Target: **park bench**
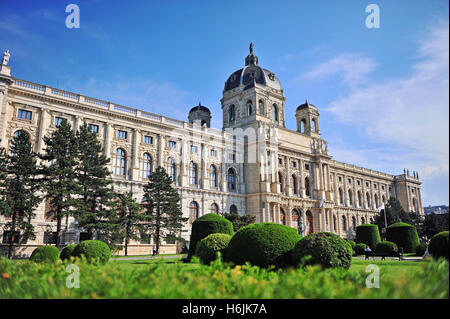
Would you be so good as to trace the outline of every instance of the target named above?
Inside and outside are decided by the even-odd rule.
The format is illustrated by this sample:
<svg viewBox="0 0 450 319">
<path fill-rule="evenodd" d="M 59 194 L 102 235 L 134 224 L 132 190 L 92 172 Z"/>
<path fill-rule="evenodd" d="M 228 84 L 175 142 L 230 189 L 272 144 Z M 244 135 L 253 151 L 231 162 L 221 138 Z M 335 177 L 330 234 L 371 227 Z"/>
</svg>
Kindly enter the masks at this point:
<svg viewBox="0 0 450 319">
<path fill-rule="evenodd" d="M 400 252 L 381 253 L 379 253 L 371 251 L 365 251 L 365 259 L 370 259 L 370 257 L 382 257 L 382 260 L 385 260 L 385 257 L 397 257 L 400 261 L 402 258 L 402 253 Z"/>
</svg>

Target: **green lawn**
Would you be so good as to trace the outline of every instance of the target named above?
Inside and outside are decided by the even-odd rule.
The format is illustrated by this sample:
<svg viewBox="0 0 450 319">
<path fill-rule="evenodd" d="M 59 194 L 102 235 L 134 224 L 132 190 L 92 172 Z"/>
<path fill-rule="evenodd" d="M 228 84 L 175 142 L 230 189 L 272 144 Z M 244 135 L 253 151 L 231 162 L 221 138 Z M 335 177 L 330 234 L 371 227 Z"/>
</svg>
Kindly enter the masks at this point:
<svg viewBox="0 0 450 319">
<path fill-rule="evenodd" d="M 182 254 L 161 254 L 153 256 L 152 254 L 147 254 L 149 255 L 130 255 L 126 256 L 120 255 L 122 256 L 115 256 L 113 255 L 110 257 L 115 258 L 132 258 L 149 257 L 166 257 L 171 256 L 180 257 L 184 255 Z"/>
<path fill-rule="evenodd" d="M 40 264 L 25 260 L 8 260 L 0 257 L 0 298 L 168 298 L 194 299 L 201 298 L 240 298 L 244 299 L 261 298 L 350 298 L 354 299 L 377 298 L 449 298 L 449 269 L 447 261 L 414 262 L 410 261 L 369 261 L 354 259 L 350 269 L 328 269 L 324 270 L 319 267 L 309 267 L 301 269 L 267 270 L 252 266 L 235 266 L 216 262 L 209 266 L 196 263 L 181 263 L 180 257 L 136 260 L 119 259 L 110 261 L 105 265 L 91 264 L 79 259 L 51 264 Z M 380 268 L 380 287 L 368 289 L 365 285 L 367 274 L 364 268 L 370 264 L 377 264 Z M 66 266 L 74 262 L 80 269 L 80 287 L 70 289 L 65 286 L 68 274 Z"/>
</svg>

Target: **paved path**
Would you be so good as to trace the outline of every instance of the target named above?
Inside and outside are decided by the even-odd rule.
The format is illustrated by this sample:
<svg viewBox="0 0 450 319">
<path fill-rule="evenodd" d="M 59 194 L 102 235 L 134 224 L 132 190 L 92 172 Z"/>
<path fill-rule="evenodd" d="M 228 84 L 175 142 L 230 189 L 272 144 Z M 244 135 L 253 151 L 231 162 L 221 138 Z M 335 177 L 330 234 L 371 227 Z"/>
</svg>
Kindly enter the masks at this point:
<svg viewBox="0 0 450 319">
<path fill-rule="evenodd" d="M 422 257 L 416 256 L 406 256 L 408 257 L 403 257 L 402 261 L 422 261 Z M 399 257 L 387 257 L 384 259 L 388 260 L 399 261 L 398 258 Z M 381 257 L 370 257 L 370 260 L 380 260 L 383 258 Z M 358 257 L 353 257 L 353 258 L 361 260 L 365 260 L 365 259 L 364 255 L 363 257 L 357 256 Z"/>
<path fill-rule="evenodd" d="M 148 257 L 143 256 L 139 257 L 140 256 L 134 257 L 119 257 L 121 258 L 115 257 L 111 257 L 111 260 L 119 261 L 122 260 L 139 260 L 158 259 L 166 259 L 181 258 L 186 256 L 188 255 L 174 255 L 170 256 L 146 256 Z"/>
</svg>

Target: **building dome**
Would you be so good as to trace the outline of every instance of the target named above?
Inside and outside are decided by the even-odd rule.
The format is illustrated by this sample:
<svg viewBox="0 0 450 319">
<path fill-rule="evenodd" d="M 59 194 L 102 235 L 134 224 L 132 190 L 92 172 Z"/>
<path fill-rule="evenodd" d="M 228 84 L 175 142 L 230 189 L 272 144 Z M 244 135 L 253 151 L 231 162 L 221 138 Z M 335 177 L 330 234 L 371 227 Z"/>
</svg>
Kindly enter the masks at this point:
<svg viewBox="0 0 450 319">
<path fill-rule="evenodd" d="M 244 91 L 248 89 L 255 86 L 263 86 L 270 87 L 277 90 L 282 90 L 281 84 L 279 80 L 276 75 L 272 72 L 266 69 L 262 68 L 258 65 L 258 57 L 253 54 L 253 43 L 250 43 L 250 54 L 246 57 L 245 62 L 245 67 L 236 71 L 231 74 L 225 83 L 224 92 L 231 90 L 238 87 L 242 86 Z"/>
<path fill-rule="evenodd" d="M 190 114 L 196 111 L 202 111 L 206 112 L 210 114 L 211 113 L 209 109 L 206 107 L 201 105 L 200 101 L 198 105 L 193 107 L 189 112 L 189 114 Z"/>
<path fill-rule="evenodd" d="M 302 104 L 299 106 L 298 106 L 296 110 L 298 111 L 304 109 L 308 108 L 312 108 L 317 110 L 317 107 L 309 103 L 308 103 L 307 99 L 304 104 Z"/>
</svg>

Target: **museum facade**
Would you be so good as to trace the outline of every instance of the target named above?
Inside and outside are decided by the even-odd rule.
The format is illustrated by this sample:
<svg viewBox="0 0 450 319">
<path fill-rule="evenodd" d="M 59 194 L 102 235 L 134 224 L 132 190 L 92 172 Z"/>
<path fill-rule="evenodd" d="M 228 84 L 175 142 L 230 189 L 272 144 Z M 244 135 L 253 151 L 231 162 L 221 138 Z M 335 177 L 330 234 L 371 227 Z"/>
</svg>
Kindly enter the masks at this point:
<svg viewBox="0 0 450 319">
<path fill-rule="evenodd" d="M 149 176 L 158 166 L 164 167 L 180 193 L 183 215 L 189 218 L 183 235 L 188 240 L 192 221 L 205 214 L 235 212 L 254 215 L 257 222 L 272 222 L 284 224 L 297 229 L 301 235 L 321 231 L 330 231 L 346 238 L 354 236 L 355 226 L 372 222 L 379 209 L 392 196 L 397 198 L 405 210 L 423 212 L 418 173 L 405 170 L 401 175 L 392 175 L 334 160 L 328 152 L 328 143 L 321 137 L 318 108 L 307 101 L 297 107 L 295 114 L 297 125 L 296 130 L 285 128 L 285 98 L 280 81 L 274 73 L 261 67 L 251 45 L 244 67 L 232 73 L 225 82 L 221 103 L 223 120 L 223 129 L 210 128 L 211 111 L 200 103 L 189 111 L 187 122 L 31 82 L 13 77 L 9 65 L 9 52 L 5 52 L 0 71 L 0 147 L 9 148 L 13 136 L 20 130 L 30 136 L 35 152 L 43 152 L 43 137 L 50 134 L 64 118 L 76 129 L 85 121 L 102 143 L 105 155 L 110 158 L 110 169 L 115 189 L 122 192 L 132 191 L 139 200 Z M 51 243 L 57 225 L 46 213 L 49 209 L 49 202 L 42 202 L 36 210 L 36 216 L 32 221 L 37 237 L 21 246 L 18 255 L 28 256 L 36 246 Z M 78 242 L 84 235 L 71 217 L 64 221 L 63 242 L 68 243 Z M 151 251 L 152 238 L 144 237 L 141 241 L 134 241 L 128 248 L 129 254 L 147 254 Z M 160 253 L 173 253 L 178 249 L 174 243 L 164 241 Z M 0 215 L 0 239 L 5 246 L 8 238 L 2 227 L 8 221 Z"/>
</svg>

